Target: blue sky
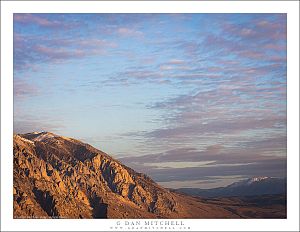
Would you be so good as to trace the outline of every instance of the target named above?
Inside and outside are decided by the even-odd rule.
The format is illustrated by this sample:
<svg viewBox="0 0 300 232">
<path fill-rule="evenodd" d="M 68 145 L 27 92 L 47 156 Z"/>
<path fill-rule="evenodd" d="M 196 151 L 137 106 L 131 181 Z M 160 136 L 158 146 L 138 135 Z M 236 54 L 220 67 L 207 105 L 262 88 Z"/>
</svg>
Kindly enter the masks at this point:
<svg viewBox="0 0 300 232">
<path fill-rule="evenodd" d="M 44 130 L 80 139 L 112 155 L 136 170 L 147 174 L 166 187 L 198 187 L 207 188 L 225 185 L 237 180 L 254 176 L 269 176 L 286 177 L 286 14 L 14 14 L 14 132 L 19 133 Z"/>
</svg>

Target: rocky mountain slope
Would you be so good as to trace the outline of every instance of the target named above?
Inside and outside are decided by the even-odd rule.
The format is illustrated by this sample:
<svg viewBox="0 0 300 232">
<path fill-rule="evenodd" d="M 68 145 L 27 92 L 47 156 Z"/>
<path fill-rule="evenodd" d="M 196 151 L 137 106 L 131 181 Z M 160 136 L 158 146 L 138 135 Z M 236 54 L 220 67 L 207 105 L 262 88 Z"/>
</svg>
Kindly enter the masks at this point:
<svg viewBox="0 0 300 232">
<path fill-rule="evenodd" d="M 188 188 L 184 188 L 173 190 L 176 192 L 180 192 L 195 196 L 206 197 L 212 197 L 210 198 L 219 197 L 244 196 L 252 196 L 276 194 L 281 194 L 286 195 L 287 189 L 287 182 L 286 178 L 261 177 L 254 177 L 248 179 L 242 180 L 229 185 L 225 187 L 214 188 L 210 189 Z"/>
<path fill-rule="evenodd" d="M 14 218 L 286 218 L 286 204 L 283 198 L 268 196 L 252 198 L 230 198 L 206 199 L 169 191 L 161 187 L 144 174 L 138 173 L 101 151 L 89 145 L 74 139 L 56 135 L 48 132 L 33 133 L 14 135 L 14 145 L 13 149 L 14 155 L 14 182 L 13 195 Z M 237 186 L 244 185 L 240 182 Z"/>
<path fill-rule="evenodd" d="M 236 218 L 241 217 L 225 207 L 210 204 L 193 197 L 171 192 L 161 187 L 144 174 L 138 173 L 101 151 L 89 145 L 74 139 L 56 135 L 48 132 L 33 133 L 14 135 L 14 145 L 13 149 L 14 157 L 14 218 Z"/>
</svg>

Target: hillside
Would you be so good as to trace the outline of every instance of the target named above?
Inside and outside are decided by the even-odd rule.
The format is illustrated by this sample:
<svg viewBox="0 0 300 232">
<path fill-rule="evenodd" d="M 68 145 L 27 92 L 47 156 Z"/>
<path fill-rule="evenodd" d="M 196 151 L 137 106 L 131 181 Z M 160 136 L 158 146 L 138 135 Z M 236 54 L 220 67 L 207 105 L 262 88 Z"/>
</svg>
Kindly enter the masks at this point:
<svg viewBox="0 0 300 232">
<path fill-rule="evenodd" d="M 13 149 L 14 161 L 14 180 L 13 197 L 14 218 L 237 218 L 244 217 L 231 209 L 228 205 L 216 204 L 203 199 L 172 192 L 158 185 L 146 175 L 136 172 L 105 153 L 85 143 L 74 139 L 56 135 L 49 132 L 35 132 L 33 133 L 14 135 L 14 145 Z M 276 216 L 285 217 L 285 212 L 276 209 L 278 212 Z M 250 217 L 255 217 L 256 207 L 250 209 L 255 213 Z"/>
<path fill-rule="evenodd" d="M 182 188 L 174 190 L 176 192 L 180 192 L 195 196 L 215 198 L 216 197 L 227 197 L 240 196 L 238 197 L 249 196 L 270 195 L 281 194 L 286 195 L 287 189 L 287 183 L 286 178 L 259 177 L 254 177 L 248 179 L 239 181 L 229 185 L 225 187 L 214 188 L 210 189 L 188 188 Z"/>
</svg>

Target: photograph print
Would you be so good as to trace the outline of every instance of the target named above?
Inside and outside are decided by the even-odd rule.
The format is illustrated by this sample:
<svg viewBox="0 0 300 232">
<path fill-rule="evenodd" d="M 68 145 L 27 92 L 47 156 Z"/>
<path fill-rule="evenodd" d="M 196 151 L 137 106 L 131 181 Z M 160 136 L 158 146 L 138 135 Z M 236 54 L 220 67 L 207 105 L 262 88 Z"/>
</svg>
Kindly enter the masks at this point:
<svg viewBox="0 0 300 232">
<path fill-rule="evenodd" d="M 204 219 L 287 218 L 287 15 L 279 13 L 216 14 L 204 13 L 155 14 L 79 13 L 14 13 L 13 18 L 13 124 L 13 218 L 18 219 L 92 219 Z"/>
</svg>

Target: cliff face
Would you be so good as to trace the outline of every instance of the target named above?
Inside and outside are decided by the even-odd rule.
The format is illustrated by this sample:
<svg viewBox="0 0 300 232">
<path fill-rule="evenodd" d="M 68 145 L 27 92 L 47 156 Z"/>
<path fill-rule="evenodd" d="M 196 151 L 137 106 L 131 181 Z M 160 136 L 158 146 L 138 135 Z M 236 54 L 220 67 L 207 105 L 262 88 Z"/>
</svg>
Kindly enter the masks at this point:
<svg viewBox="0 0 300 232">
<path fill-rule="evenodd" d="M 127 167 L 103 152 L 77 140 L 60 136 L 47 132 L 14 135 L 14 218 L 20 218 L 56 218 L 174 218 L 202 218 L 235 217 L 237 216 L 224 209 L 216 206 L 209 206 L 193 198 L 173 193 L 161 187 L 144 174 L 138 173 Z"/>
</svg>

